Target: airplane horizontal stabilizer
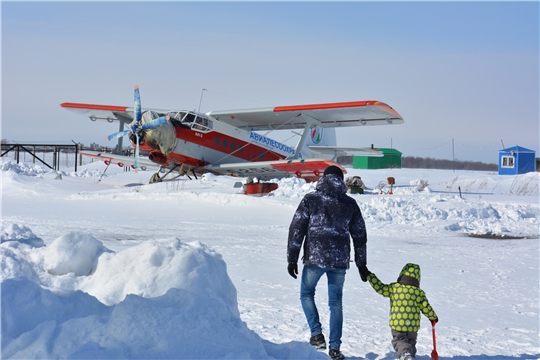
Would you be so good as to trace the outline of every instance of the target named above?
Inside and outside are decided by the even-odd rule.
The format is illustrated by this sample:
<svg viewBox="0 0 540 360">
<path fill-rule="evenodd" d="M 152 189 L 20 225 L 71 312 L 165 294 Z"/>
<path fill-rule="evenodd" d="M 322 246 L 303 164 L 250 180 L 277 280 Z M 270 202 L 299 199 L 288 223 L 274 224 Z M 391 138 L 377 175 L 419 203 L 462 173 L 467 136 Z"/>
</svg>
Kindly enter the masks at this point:
<svg viewBox="0 0 540 360">
<path fill-rule="evenodd" d="M 385 155 L 381 152 L 373 149 L 369 147 L 358 148 L 350 147 L 326 146 L 308 146 L 309 149 L 316 152 L 329 156 L 335 156 L 333 157 L 342 156 L 358 156 L 381 157 Z"/>
</svg>

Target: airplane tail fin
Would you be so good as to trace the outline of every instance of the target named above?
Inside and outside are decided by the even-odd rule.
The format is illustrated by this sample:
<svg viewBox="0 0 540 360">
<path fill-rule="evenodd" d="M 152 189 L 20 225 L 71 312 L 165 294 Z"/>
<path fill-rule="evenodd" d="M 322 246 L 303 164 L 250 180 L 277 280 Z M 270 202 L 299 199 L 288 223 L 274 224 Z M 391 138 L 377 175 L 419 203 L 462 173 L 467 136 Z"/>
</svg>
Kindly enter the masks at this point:
<svg viewBox="0 0 540 360">
<path fill-rule="evenodd" d="M 335 161 L 340 156 L 359 156 L 382 157 L 383 153 L 371 148 L 367 147 L 362 148 L 337 146 L 336 132 L 334 128 L 314 128 L 306 130 L 310 133 L 299 142 L 300 150 L 299 158 L 308 159 L 314 159 L 323 158 Z"/>
<path fill-rule="evenodd" d="M 305 142 L 304 146 L 337 146 L 336 133 L 334 128 L 314 128 L 309 130 L 310 134 L 309 140 Z"/>
<path fill-rule="evenodd" d="M 305 138 L 300 140 L 299 147 L 299 157 L 305 159 L 321 157 L 321 153 L 316 153 L 309 147 L 328 147 L 326 146 L 335 147 L 337 144 L 336 133 L 334 128 L 324 128 L 317 127 L 313 128 L 304 130 L 309 132 Z"/>
</svg>

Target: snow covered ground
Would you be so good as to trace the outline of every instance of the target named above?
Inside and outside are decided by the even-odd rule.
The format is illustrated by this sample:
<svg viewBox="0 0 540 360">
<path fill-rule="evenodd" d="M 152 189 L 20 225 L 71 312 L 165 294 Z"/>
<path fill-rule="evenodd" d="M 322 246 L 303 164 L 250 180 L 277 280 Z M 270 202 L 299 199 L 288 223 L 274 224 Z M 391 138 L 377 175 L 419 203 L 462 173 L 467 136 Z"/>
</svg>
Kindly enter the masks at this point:
<svg viewBox="0 0 540 360">
<path fill-rule="evenodd" d="M 207 175 L 197 180 L 180 179 L 172 182 L 147 185 L 152 171 L 124 172 L 119 168 L 110 168 L 100 181 L 103 163 L 87 164 L 76 173 L 64 168 L 59 180 L 56 173 L 38 165 L 2 161 L 2 219 L 0 255 L 1 287 L 1 358 L 47 359 L 146 358 L 328 358 L 308 345 L 309 331 L 299 302 L 299 280 L 292 279 L 286 272 L 286 247 L 288 226 L 301 197 L 315 186 L 296 179 L 282 179 L 277 190 L 266 197 L 244 196 L 233 186 L 237 178 Z M 395 281 L 404 263 L 416 262 L 422 267 L 422 286 L 439 317 L 437 328 L 437 348 L 440 359 L 539 359 L 539 172 L 516 176 L 500 176 L 495 173 L 413 169 L 363 170 L 348 169 L 346 176 L 359 175 L 370 189 L 365 195 L 353 195 L 360 205 L 368 228 L 368 267 L 387 283 Z M 353 265 L 346 278 L 344 293 L 344 330 L 342 352 L 350 359 L 395 359 L 388 324 L 389 302 L 363 283 Z M 431 328 L 428 320 L 423 318 L 417 346 L 417 359 L 427 360 L 432 349 Z M 327 337 L 329 316 L 325 281 L 321 281 L 316 298 Z M 397 181 L 391 195 L 387 185 L 381 195 L 377 185 L 391 176 Z"/>
</svg>

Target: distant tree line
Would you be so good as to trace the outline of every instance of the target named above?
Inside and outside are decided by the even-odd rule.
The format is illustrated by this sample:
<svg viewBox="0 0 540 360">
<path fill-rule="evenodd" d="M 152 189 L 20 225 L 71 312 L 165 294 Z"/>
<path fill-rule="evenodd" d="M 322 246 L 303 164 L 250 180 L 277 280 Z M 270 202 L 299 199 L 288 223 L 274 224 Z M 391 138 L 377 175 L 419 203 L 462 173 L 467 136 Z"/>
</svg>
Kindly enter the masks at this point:
<svg viewBox="0 0 540 360">
<path fill-rule="evenodd" d="M 428 157 L 427 158 L 408 156 L 402 156 L 402 168 L 414 168 L 437 169 L 471 170 L 488 171 L 498 171 L 498 164 L 492 164 L 475 161 L 448 160 L 444 159 L 436 159 Z"/>
</svg>

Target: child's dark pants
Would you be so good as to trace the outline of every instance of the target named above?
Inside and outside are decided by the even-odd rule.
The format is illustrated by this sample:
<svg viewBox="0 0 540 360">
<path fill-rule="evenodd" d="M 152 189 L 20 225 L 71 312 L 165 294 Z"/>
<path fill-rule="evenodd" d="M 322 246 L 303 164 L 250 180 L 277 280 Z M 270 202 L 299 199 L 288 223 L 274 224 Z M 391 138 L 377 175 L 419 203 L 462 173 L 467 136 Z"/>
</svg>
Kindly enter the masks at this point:
<svg viewBox="0 0 540 360">
<path fill-rule="evenodd" d="M 414 357 L 416 354 L 416 348 L 415 346 L 417 342 L 417 332 L 400 332 L 395 330 L 391 330 L 392 336 L 393 336 L 392 343 L 394 349 L 397 353 L 399 360 L 404 353 L 408 352 Z"/>
</svg>

